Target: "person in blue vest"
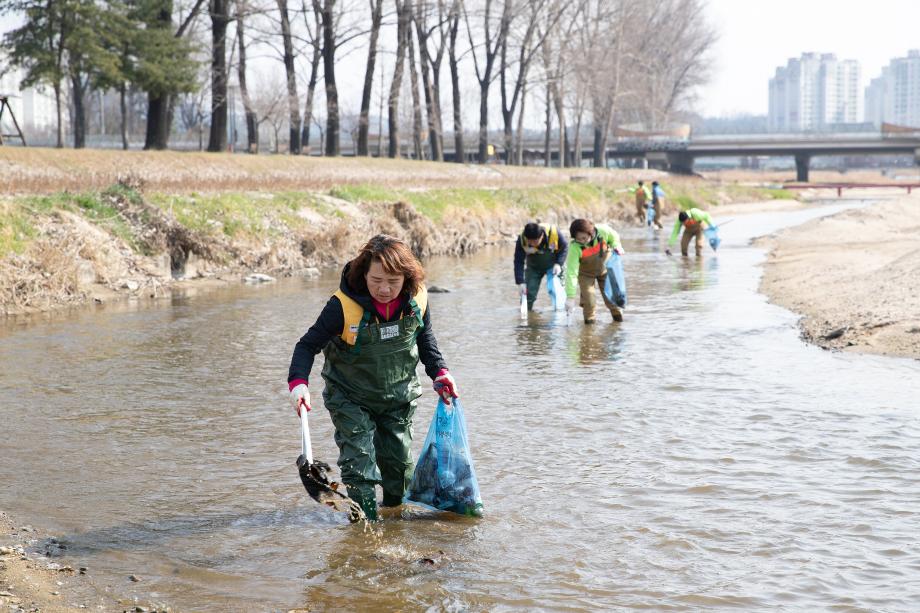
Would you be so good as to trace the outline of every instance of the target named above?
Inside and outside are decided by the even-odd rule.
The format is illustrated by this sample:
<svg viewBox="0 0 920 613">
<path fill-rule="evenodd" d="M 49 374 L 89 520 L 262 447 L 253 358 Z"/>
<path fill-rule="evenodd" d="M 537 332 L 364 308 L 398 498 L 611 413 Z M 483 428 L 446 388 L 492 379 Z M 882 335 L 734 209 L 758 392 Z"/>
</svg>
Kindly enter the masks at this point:
<svg viewBox="0 0 920 613">
<path fill-rule="evenodd" d="M 391 236 L 377 235 L 369 240 L 355 257 L 343 269 L 338 291 L 329 299 L 316 321 L 295 346 L 288 375 L 290 398 L 295 412 L 311 409 L 309 378 L 316 352 L 323 351 L 326 360 L 321 373 L 325 383 L 323 398 L 335 428 L 335 441 L 339 449 L 338 465 L 350 498 L 359 504 L 369 520 L 377 519 L 376 485 L 382 485 L 384 506 L 399 506 L 414 472 L 411 451 L 413 417 L 422 389 L 415 369 L 421 360 L 436 392 L 448 403 L 459 395 L 456 384 L 439 349 L 433 332 L 422 267 L 405 242 Z"/>
<path fill-rule="evenodd" d="M 662 212 L 662 206 L 666 196 L 664 191 L 657 180 L 652 182 L 652 205 L 654 212 L 654 218 L 653 225 L 658 229 L 662 229 L 663 225 L 660 223 Z"/>
<path fill-rule="evenodd" d="M 552 275 L 561 276 L 567 257 L 568 244 L 555 225 L 531 222 L 526 224 L 517 241 L 514 256 L 514 270 L 515 280 L 521 294 L 526 295 L 528 310 L 532 310 L 540 287 L 541 281 L 550 270 Z"/>
</svg>

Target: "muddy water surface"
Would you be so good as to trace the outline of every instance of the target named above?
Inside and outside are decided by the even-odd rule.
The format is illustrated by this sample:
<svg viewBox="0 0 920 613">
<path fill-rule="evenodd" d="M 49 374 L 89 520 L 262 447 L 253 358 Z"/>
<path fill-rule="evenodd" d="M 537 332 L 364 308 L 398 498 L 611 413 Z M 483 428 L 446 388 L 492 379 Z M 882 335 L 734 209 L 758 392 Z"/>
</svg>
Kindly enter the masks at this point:
<svg viewBox="0 0 920 613">
<path fill-rule="evenodd" d="M 293 463 L 300 450 L 297 421 L 288 407 L 284 380 L 293 343 L 313 320 L 337 283 L 337 274 L 174 299 L 167 303 L 84 311 L 43 322 L 0 326 L 0 509 L 57 537 L 66 546 L 60 562 L 89 567 L 96 586 L 185 610 L 452 610 L 456 611 L 650 609 L 914 610 L 920 599 L 920 362 L 830 353 L 802 344 L 791 313 L 767 303 L 756 291 L 763 253 L 746 245 L 751 237 L 819 214 L 808 212 L 739 218 L 723 229 L 723 249 L 701 261 L 665 257 L 660 240 L 640 230 L 625 231 L 630 304 L 623 325 L 612 324 L 605 312 L 596 326 L 570 325 L 549 312 L 545 293 L 527 324 L 518 321 L 509 250 L 492 250 L 464 260 L 438 260 L 427 264 L 431 281 L 454 291 L 431 296 L 432 317 L 440 343 L 461 388 L 487 516 L 477 521 L 409 511 L 389 516 L 370 534 L 306 499 Z M 318 457 L 335 461 L 332 428 L 320 398 L 319 361 L 314 369 L 313 446 Z M 416 451 L 424 437 L 436 398 L 426 390 L 416 416 Z"/>
</svg>

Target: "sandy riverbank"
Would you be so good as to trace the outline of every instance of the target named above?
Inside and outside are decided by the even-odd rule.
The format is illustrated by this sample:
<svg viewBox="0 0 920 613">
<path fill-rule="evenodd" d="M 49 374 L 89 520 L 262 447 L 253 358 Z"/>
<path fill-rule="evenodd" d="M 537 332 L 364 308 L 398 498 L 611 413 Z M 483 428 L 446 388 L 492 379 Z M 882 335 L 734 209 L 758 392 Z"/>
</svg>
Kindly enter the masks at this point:
<svg viewBox="0 0 920 613">
<path fill-rule="evenodd" d="M 6 513 L 0 512 L 0 610 L 14 612 L 71 613 L 90 610 L 97 611 L 134 611 L 152 613 L 171 611 L 167 605 L 137 602 L 132 599 L 118 598 L 109 587 L 97 585 L 91 568 L 73 566 L 56 562 L 53 557 L 60 552 L 61 545 L 52 537 L 42 533 L 31 526 L 16 524 Z"/>
<path fill-rule="evenodd" d="M 893 196 L 869 207 L 847 211 L 791 228 L 758 242 L 770 251 L 760 288 L 774 302 L 804 316 L 800 324 L 804 339 L 826 348 L 920 359 L 920 195 L 908 196 Z"/>
</svg>

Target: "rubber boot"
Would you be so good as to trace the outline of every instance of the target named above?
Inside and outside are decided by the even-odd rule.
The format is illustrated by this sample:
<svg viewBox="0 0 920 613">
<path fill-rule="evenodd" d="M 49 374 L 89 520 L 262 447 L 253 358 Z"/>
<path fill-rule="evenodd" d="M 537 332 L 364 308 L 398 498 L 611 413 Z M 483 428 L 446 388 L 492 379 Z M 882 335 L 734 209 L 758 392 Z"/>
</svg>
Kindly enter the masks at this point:
<svg viewBox="0 0 920 613">
<path fill-rule="evenodd" d="M 360 506 L 365 516 L 368 521 L 378 521 L 376 494 L 373 488 L 366 492 L 363 488 L 348 486 L 347 489 L 348 496 Z M 350 514 L 349 519 L 352 523 L 356 523 L 361 518 Z"/>
</svg>

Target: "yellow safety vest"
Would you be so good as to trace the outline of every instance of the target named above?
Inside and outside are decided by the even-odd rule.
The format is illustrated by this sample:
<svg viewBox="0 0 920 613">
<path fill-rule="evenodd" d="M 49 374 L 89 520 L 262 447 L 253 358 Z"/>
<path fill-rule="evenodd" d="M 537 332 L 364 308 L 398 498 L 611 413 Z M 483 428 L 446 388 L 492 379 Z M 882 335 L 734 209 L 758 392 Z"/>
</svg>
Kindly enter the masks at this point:
<svg viewBox="0 0 920 613">
<path fill-rule="evenodd" d="M 365 319 L 365 308 L 360 304 L 348 296 L 340 289 L 333 295 L 338 298 L 343 312 L 344 325 L 340 338 L 347 344 L 352 346 L 356 344 L 358 332 L 360 331 L 362 321 Z M 415 312 L 414 316 L 418 318 L 420 325 L 427 309 L 427 289 L 423 285 L 414 297 L 409 301 Z"/>
<path fill-rule="evenodd" d="M 543 223 L 538 224 L 544 231 L 547 237 L 547 243 L 549 248 L 554 252 L 558 250 L 559 242 L 557 227 L 554 225 Z M 526 240 L 527 240 L 522 231 L 520 238 L 521 246 L 524 248 L 528 247 Z"/>
</svg>

